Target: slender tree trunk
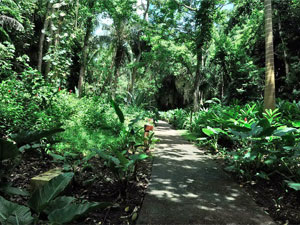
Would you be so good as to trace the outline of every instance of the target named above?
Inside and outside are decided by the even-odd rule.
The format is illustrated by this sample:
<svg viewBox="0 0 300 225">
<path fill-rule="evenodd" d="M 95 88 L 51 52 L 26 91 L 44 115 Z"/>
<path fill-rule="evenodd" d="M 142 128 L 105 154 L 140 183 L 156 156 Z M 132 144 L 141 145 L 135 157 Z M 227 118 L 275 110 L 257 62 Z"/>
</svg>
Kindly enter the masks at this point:
<svg viewBox="0 0 300 225">
<path fill-rule="evenodd" d="M 137 65 L 136 67 L 135 65 L 132 70 L 131 78 L 129 86 L 128 91 L 130 94 L 129 96 L 128 94 L 128 101 L 133 100 L 131 99 L 134 95 L 134 89 L 136 77 L 138 69 Z M 142 54 L 140 43 L 140 40 L 138 44 L 139 52 L 137 58 L 136 56 L 135 64 L 139 63 L 141 58 Z"/>
<path fill-rule="evenodd" d="M 195 79 L 194 86 L 194 94 L 193 92 L 194 98 L 194 110 L 195 112 L 199 110 L 199 94 L 200 90 L 199 90 L 201 79 L 201 68 L 202 60 L 202 56 L 199 52 L 197 55 L 197 63 Z"/>
<path fill-rule="evenodd" d="M 114 100 L 116 96 L 117 87 L 118 85 L 118 80 L 120 73 L 120 66 L 115 66 L 114 75 L 114 77 L 112 87 L 112 99 Z"/>
<path fill-rule="evenodd" d="M 128 96 L 128 103 L 134 95 L 134 89 L 137 72 L 138 69 L 136 65 L 132 70 L 131 78 L 129 86 L 128 91 L 130 93 Z M 141 44 L 140 35 L 140 31 L 138 34 L 138 51 L 139 51 L 135 61 L 135 64 L 137 64 L 140 62 L 142 54 Z M 142 1 L 143 10 L 144 8 L 144 13 L 143 17 L 145 21 L 148 21 L 148 13 L 150 4 L 150 0 L 147 0 L 146 7 Z"/>
<path fill-rule="evenodd" d="M 148 13 L 150 4 L 150 0 L 147 0 L 147 3 L 144 14 L 144 20 L 147 21 L 148 21 Z"/>
<path fill-rule="evenodd" d="M 44 43 L 46 35 L 46 32 L 48 28 L 49 24 L 49 18 L 47 18 L 51 15 L 52 3 L 51 4 L 50 1 L 47 3 L 47 7 L 45 17 L 43 28 L 41 32 L 40 38 L 39 41 L 38 59 L 38 66 L 37 64 L 38 70 L 39 72 L 43 72 L 42 71 L 43 53 Z"/>
<path fill-rule="evenodd" d="M 84 41 L 82 52 L 81 64 L 80 69 L 78 85 L 79 98 L 80 97 L 82 96 L 83 88 L 83 84 L 85 76 L 86 69 L 87 63 L 87 55 L 89 44 L 89 40 L 91 35 L 92 29 L 92 19 L 90 16 L 87 21 L 87 27 L 85 36 Z"/>
<path fill-rule="evenodd" d="M 284 41 L 283 36 L 282 26 L 280 17 L 279 15 L 278 26 L 279 30 L 279 34 L 281 41 L 284 55 L 283 53 L 283 57 L 285 66 L 286 80 L 289 80 L 289 70 L 288 57 L 287 51 L 286 44 Z"/>
<path fill-rule="evenodd" d="M 201 76 L 203 71 L 203 69 L 206 65 L 205 66 L 205 61 L 203 57 L 206 53 L 204 50 L 206 45 L 210 42 L 213 23 L 213 17 L 216 7 L 216 1 L 214 0 L 202 0 L 200 9 L 196 9 L 196 17 L 195 24 L 196 36 L 195 40 L 197 55 L 197 61 L 196 74 L 194 86 L 194 111 L 198 111 L 199 109 L 199 100 L 200 96 L 199 92 L 199 88 L 201 80 Z"/>
<path fill-rule="evenodd" d="M 53 31 L 52 27 L 53 23 L 52 19 L 50 19 L 49 30 L 50 28 L 50 33 L 51 41 L 49 42 L 48 53 L 49 51 L 50 50 L 52 45 L 53 45 Z M 45 70 L 45 72 L 44 76 L 46 80 L 47 78 L 51 68 L 51 62 L 49 59 L 46 63 Z"/>
<path fill-rule="evenodd" d="M 274 58 L 273 36 L 272 19 L 272 9 L 271 0 L 264 0 L 265 8 L 265 39 L 266 68 L 265 81 L 264 102 L 264 108 L 267 109 L 275 109 L 275 74 L 274 69 L 275 71 Z"/>
</svg>

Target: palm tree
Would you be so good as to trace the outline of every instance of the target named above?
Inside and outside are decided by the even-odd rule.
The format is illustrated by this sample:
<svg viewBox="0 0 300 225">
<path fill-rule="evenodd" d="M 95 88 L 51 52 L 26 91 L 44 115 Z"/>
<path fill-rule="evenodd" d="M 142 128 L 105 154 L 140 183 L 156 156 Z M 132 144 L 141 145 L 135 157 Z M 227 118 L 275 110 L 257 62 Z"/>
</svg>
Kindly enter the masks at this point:
<svg viewBox="0 0 300 225">
<path fill-rule="evenodd" d="M 24 29 L 23 25 L 17 20 L 11 17 L 4 15 L 0 15 L 0 25 L 2 25 L 2 27 L 5 23 L 6 24 L 12 28 L 13 28 L 19 31 L 23 31 Z"/>
<path fill-rule="evenodd" d="M 266 53 L 265 51 L 266 63 L 265 85 L 264 98 L 264 108 L 267 109 L 275 109 L 275 88 L 274 57 L 273 37 L 272 18 L 272 5 L 271 0 L 266 0 L 264 1 L 265 7 L 265 45 Z"/>
</svg>

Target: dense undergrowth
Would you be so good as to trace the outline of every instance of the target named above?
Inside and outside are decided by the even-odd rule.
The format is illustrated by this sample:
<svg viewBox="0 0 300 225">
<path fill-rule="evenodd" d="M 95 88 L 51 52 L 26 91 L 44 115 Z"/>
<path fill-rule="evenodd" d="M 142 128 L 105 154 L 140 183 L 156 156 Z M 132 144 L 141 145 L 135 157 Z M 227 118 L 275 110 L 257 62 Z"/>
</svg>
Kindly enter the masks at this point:
<svg viewBox="0 0 300 225">
<path fill-rule="evenodd" d="M 145 153 L 144 143 L 145 139 L 143 126 L 148 118 L 154 118 L 154 114 L 134 105 L 128 106 L 120 106 L 115 102 L 107 98 L 95 97 L 88 97 L 78 98 L 76 94 L 45 82 L 41 76 L 34 71 L 27 71 L 14 79 L 3 81 L 0 86 L 0 195 L 0 224 L 26 224 L 37 223 L 46 219 L 53 224 L 60 224 L 67 223 L 88 212 L 93 209 L 105 208 L 113 204 L 109 202 L 82 202 L 71 196 L 64 196 L 56 197 L 72 182 L 76 182 L 84 169 L 94 170 L 89 162 L 92 158 L 97 157 L 100 163 L 104 164 L 113 174 L 113 181 L 119 190 L 120 196 L 125 196 L 128 184 L 131 180 L 135 180 L 137 164 L 150 156 Z M 31 194 L 9 183 L 9 177 L 14 168 L 20 164 L 26 154 L 40 155 L 41 160 L 53 160 L 62 166 L 64 173 L 35 191 Z M 13 195 L 29 196 L 28 202 L 25 207 L 8 200 Z"/>
<path fill-rule="evenodd" d="M 268 110 L 264 113 L 262 103 L 258 102 L 253 102 L 242 106 L 238 104 L 227 106 L 223 106 L 215 99 L 207 103 L 200 111 L 193 113 L 182 109 L 178 109 L 160 113 L 161 118 L 166 120 L 173 124 L 176 128 L 183 129 L 187 129 L 194 135 L 190 135 L 199 145 L 209 147 L 212 151 L 221 155 L 226 160 L 227 164 L 226 171 L 233 172 L 248 180 L 257 179 L 263 179 L 270 180 L 273 176 L 281 177 L 282 185 L 296 190 L 300 190 L 300 169 L 299 165 L 300 153 L 300 102 L 291 103 L 286 101 L 279 100 L 277 104 L 277 109 L 273 111 Z"/>
</svg>

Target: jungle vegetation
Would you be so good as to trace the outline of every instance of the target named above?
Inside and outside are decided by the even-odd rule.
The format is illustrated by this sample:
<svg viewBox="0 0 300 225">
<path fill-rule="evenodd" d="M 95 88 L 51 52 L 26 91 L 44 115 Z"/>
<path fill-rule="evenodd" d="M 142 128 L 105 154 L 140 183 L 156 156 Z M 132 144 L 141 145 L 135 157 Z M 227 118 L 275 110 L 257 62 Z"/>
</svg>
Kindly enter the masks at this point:
<svg viewBox="0 0 300 225">
<path fill-rule="evenodd" d="M 226 160 L 227 170 L 248 180 L 255 179 L 271 180 L 273 176 L 279 177 L 279 183 L 287 190 L 300 191 L 300 170 L 299 166 L 300 148 L 300 0 L 90 0 L 0 0 L 0 195 L 0 224 L 27 224 L 49 221 L 53 224 L 67 223 L 92 210 L 116 206 L 115 201 L 87 202 L 68 196 L 58 196 L 72 181 L 85 188 L 99 178 L 99 174 L 88 180 L 81 175 L 87 169 L 95 172 L 90 160 L 99 160 L 108 172 L 119 199 L 126 199 L 126 193 L 139 174 L 138 168 L 151 157 L 144 148 L 143 124 L 160 118 L 167 120 L 178 128 L 189 130 L 198 144 L 206 147 Z M 17 189 L 10 178 L 20 163 L 33 153 L 45 161 L 52 160 L 66 172 L 29 196 L 26 190 Z M 62 210 L 69 217 L 59 218 L 55 207 Z M 150 145 L 156 141 L 152 133 L 146 140 Z M 24 197 L 17 201 L 9 196 L 18 194 Z M 134 220 L 137 211 L 134 207 L 130 218 Z"/>
</svg>

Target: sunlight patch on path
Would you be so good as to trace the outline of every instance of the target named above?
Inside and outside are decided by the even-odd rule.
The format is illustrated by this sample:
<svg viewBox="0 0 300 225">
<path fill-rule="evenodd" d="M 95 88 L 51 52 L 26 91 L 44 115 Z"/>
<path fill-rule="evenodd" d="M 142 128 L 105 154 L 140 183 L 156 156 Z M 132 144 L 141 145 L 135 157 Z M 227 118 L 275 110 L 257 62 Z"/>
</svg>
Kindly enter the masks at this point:
<svg viewBox="0 0 300 225">
<path fill-rule="evenodd" d="M 181 137 L 180 133 L 172 129 L 167 123 L 160 121 L 155 131 L 156 137 L 161 140 L 156 146 L 154 153 L 154 159 L 151 179 L 137 223 L 138 224 L 271 224 L 276 224 L 253 201 L 250 196 L 243 191 L 219 166 L 212 158 Z"/>
</svg>

